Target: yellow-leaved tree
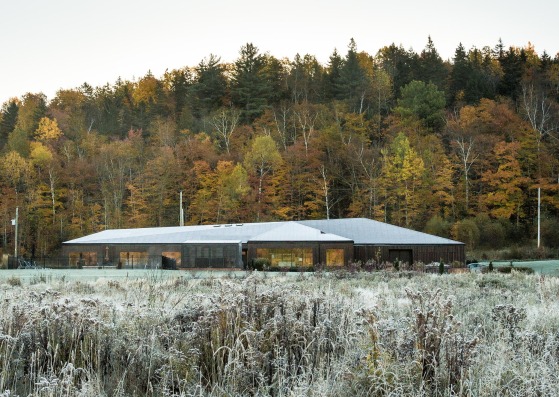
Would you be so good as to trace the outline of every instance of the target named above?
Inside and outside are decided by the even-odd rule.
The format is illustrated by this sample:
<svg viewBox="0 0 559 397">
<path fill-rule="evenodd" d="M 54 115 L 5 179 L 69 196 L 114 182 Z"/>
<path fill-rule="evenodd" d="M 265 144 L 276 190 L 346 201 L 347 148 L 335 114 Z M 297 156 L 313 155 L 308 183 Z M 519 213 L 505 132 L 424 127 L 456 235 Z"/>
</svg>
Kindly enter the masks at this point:
<svg viewBox="0 0 559 397">
<path fill-rule="evenodd" d="M 33 168 L 31 162 L 24 158 L 16 151 L 11 151 L 1 157 L 0 166 L 1 176 L 9 186 L 15 190 L 16 194 L 24 191 L 33 176 Z"/>
<path fill-rule="evenodd" d="M 53 154 L 51 150 L 40 142 L 31 142 L 30 146 L 31 150 L 30 156 L 32 163 L 40 167 L 46 167 L 53 159 Z"/>
<path fill-rule="evenodd" d="M 36 139 L 42 142 L 47 142 L 56 140 L 62 137 L 63 133 L 59 127 L 56 119 L 51 119 L 47 117 L 44 117 L 40 119 L 38 127 L 35 131 L 35 135 Z"/>
<path fill-rule="evenodd" d="M 256 213 L 255 220 L 260 221 L 264 212 L 271 212 L 271 208 L 265 208 L 265 182 L 270 175 L 279 168 L 283 161 L 274 140 L 270 136 L 264 135 L 255 138 L 252 143 L 244 159 L 244 165 L 249 175 L 256 183 L 255 192 L 256 190 Z"/>
<path fill-rule="evenodd" d="M 241 164 L 230 161 L 219 161 L 213 170 L 206 161 L 196 161 L 194 164 L 195 173 L 198 184 L 198 188 L 189 206 L 189 212 L 193 220 L 197 223 L 203 224 L 208 223 L 235 222 L 240 221 L 241 217 L 239 211 L 245 197 L 249 191 L 249 187 L 247 173 Z"/>
<path fill-rule="evenodd" d="M 404 226 L 409 227 L 413 224 L 420 214 L 421 201 L 424 199 L 419 195 L 425 168 L 423 160 L 411 146 L 409 141 L 405 134 L 401 131 L 396 137 L 390 146 L 388 151 L 384 151 L 384 161 L 381 181 L 385 195 L 385 209 L 388 213 L 388 219 L 393 223 Z"/>
<path fill-rule="evenodd" d="M 216 208 L 216 223 L 223 222 L 232 222 L 240 220 L 239 210 L 243 200 L 250 190 L 247 173 L 243 166 L 239 163 L 235 164 L 231 161 L 219 161 L 215 170 L 217 183 L 216 190 L 217 207 Z"/>
</svg>

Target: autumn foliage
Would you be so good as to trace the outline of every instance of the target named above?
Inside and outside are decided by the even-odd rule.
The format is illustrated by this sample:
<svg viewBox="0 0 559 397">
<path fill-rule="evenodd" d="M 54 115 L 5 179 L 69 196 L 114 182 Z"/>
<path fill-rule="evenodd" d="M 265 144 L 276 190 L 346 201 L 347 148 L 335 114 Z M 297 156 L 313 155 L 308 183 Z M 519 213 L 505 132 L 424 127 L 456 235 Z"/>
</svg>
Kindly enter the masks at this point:
<svg viewBox="0 0 559 397">
<path fill-rule="evenodd" d="M 559 225 L 559 57 L 536 53 L 533 46 L 505 48 L 501 41 L 493 48 L 465 50 L 460 44 L 452 61 L 442 61 L 431 39 L 419 54 L 393 44 L 380 49 L 374 56 L 358 50 L 352 39 L 344 56 L 335 51 L 324 66 L 311 55 L 296 55 L 293 60 L 278 59 L 249 43 L 241 48 L 237 61 L 228 65 L 212 54 L 195 66 L 172 70 L 157 78 L 150 73 L 135 81 L 119 79 L 113 84 L 62 89 L 50 101 L 42 94 L 29 93 L 5 102 L 0 111 L 0 214 L 4 252 L 12 251 L 15 237 L 10 222 L 19 206 L 21 252 L 30 256 L 54 255 L 65 240 L 108 228 L 166 226 L 179 224 L 179 194 L 182 190 L 187 224 L 247 222 L 315 218 L 366 217 L 459 239 L 465 224 L 483 231 L 502 229 L 501 245 L 535 237 L 537 188 L 541 188 L 542 210 L 546 225 Z M 469 247 L 492 242 L 477 239 Z M 558 242 L 544 235 L 547 246 Z"/>
</svg>

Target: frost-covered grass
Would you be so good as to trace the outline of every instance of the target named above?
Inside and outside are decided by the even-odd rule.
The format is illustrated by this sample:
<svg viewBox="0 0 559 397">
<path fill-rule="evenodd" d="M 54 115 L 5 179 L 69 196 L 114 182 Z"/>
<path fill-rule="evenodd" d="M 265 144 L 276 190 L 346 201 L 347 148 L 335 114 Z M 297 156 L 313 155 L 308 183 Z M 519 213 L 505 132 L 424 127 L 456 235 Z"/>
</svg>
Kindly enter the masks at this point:
<svg viewBox="0 0 559 397">
<path fill-rule="evenodd" d="M 412 396 L 501 396 L 554 395 L 559 386 L 559 278 L 518 274 L 488 274 L 434 275 L 382 272 L 377 273 L 287 274 L 236 273 L 218 277 L 187 277 L 179 272 L 150 272 L 141 277 L 104 277 L 88 280 L 41 271 L 0 274 L 0 396 Z"/>
</svg>

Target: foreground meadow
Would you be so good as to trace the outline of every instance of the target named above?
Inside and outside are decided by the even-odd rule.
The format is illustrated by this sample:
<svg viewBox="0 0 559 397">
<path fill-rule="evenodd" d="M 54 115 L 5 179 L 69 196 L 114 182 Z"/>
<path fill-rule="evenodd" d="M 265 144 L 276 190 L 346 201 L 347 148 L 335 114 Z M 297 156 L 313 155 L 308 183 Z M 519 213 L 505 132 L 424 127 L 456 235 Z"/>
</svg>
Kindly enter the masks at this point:
<svg viewBox="0 0 559 397">
<path fill-rule="evenodd" d="M 559 386 L 559 278 L 534 275 L 494 274 L 431 275 L 393 272 L 291 274 L 268 276 L 262 273 L 238 273 L 233 276 L 196 278 L 166 277 L 158 271 L 139 278 L 102 278 L 87 280 L 38 273 L 26 279 L 21 272 L 0 277 L 0 396 L 420 396 L 555 396 Z"/>
</svg>

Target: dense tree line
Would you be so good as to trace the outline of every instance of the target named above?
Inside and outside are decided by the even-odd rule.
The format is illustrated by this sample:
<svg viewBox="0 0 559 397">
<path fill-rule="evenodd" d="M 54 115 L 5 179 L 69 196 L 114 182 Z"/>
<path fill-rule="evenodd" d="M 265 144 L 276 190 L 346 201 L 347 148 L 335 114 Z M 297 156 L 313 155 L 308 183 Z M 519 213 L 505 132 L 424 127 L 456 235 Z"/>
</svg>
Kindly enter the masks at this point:
<svg viewBox="0 0 559 397">
<path fill-rule="evenodd" d="M 13 249 L 14 232 L 10 222 L 17 206 L 20 210 L 21 252 L 34 256 L 51 255 L 68 239 L 108 228 L 178 225 L 179 191 L 184 191 L 186 223 L 196 224 L 320 218 L 367 217 L 466 241 L 470 248 L 484 242 L 497 246 L 534 238 L 537 208 L 537 188 L 541 188 L 544 244 L 557 245 L 559 201 L 559 56 L 538 55 L 532 46 L 506 48 L 501 41 L 494 47 L 465 49 L 460 43 L 451 61 L 442 60 L 430 38 L 420 54 L 392 44 L 372 55 L 359 51 L 352 39 L 344 55 L 334 51 L 324 66 L 312 54 L 282 60 L 263 53 L 252 44 L 243 45 L 235 62 L 228 65 L 212 54 L 195 66 L 168 71 L 158 78 L 149 73 L 135 81 L 121 80 L 97 88 L 86 84 L 74 89 L 61 89 L 50 102 L 43 94 L 29 93 L 4 103 L 0 112 L 0 214 L 4 250 Z"/>
</svg>

